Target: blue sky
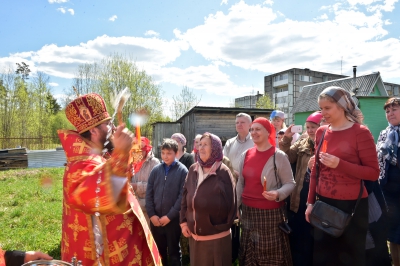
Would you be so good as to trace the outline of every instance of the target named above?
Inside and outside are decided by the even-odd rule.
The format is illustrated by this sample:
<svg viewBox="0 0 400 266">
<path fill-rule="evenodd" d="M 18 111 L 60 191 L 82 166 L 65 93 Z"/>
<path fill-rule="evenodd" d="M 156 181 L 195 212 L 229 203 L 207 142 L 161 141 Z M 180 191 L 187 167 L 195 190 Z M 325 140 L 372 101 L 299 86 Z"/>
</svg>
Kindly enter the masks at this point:
<svg viewBox="0 0 400 266">
<path fill-rule="evenodd" d="M 351 75 L 353 65 L 358 65 L 358 75 L 380 71 L 384 81 L 400 83 L 400 5 L 398 0 L 342 0 L 300 1 L 290 0 L 272 1 L 190 0 L 158 1 L 96 0 L 14 0 L 3 2 L 0 11 L 0 34 L 1 38 L 0 53 L 0 72 L 15 66 L 16 62 L 26 62 L 34 72 L 41 71 L 49 75 L 53 93 L 62 98 L 64 90 L 70 87 L 78 65 L 98 61 L 115 52 L 125 54 L 134 59 L 139 67 L 147 71 L 161 87 L 164 93 L 166 107 L 171 101 L 171 97 L 178 94 L 183 86 L 189 86 L 201 99 L 200 105 L 227 106 L 236 98 L 263 90 L 263 76 L 295 67 L 340 74 L 340 61 L 343 57 L 343 74 Z"/>
</svg>

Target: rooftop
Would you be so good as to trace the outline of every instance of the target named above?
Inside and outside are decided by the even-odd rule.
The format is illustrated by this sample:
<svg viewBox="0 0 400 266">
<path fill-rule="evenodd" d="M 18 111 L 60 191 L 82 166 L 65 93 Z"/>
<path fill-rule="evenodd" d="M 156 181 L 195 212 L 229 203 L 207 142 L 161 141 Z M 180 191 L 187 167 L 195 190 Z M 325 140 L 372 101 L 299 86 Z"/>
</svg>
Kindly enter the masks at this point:
<svg viewBox="0 0 400 266">
<path fill-rule="evenodd" d="M 379 92 L 381 96 L 389 97 L 386 91 L 382 80 L 379 72 L 375 72 L 367 75 L 357 76 L 356 79 L 356 90 L 353 90 L 353 85 L 354 77 L 349 77 L 340 79 L 304 86 L 300 94 L 295 103 L 291 112 L 294 113 L 314 111 L 319 109 L 318 102 L 318 97 L 321 92 L 326 88 L 330 86 L 337 86 L 342 88 L 346 90 L 355 96 L 369 96 L 373 90 L 376 84 L 378 86 Z"/>
</svg>

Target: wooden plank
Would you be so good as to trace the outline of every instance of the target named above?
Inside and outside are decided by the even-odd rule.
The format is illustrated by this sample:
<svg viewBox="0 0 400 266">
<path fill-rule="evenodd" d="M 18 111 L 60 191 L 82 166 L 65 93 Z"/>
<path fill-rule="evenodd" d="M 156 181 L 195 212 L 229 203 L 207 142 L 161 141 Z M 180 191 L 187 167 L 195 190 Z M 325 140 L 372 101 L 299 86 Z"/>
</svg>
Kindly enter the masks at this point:
<svg viewBox="0 0 400 266">
<path fill-rule="evenodd" d="M 0 150 L 0 154 L 16 153 L 25 153 L 27 152 L 26 148 L 16 148 L 12 149 L 6 149 Z"/>
</svg>

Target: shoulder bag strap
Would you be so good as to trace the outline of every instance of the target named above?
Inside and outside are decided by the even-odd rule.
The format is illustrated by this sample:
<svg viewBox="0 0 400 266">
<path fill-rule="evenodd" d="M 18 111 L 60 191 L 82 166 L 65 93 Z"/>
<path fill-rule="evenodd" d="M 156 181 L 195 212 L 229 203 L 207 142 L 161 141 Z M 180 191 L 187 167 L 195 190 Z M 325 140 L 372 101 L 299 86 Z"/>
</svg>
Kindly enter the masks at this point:
<svg viewBox="0 0 400 266">
<path fill-rule="evenodd" d="M 281 183 L 277 176 L 277 170 L 275 156 L 276 158 L 276 150 L 273 155 L 274 171 L 276 181 L 277 185 Z"/>
<path fill-rule="evenodd" d="M 364 182 L 362 179 L 360 182 L 360 189 L 357 201 L 353 210 L 351 216 L 354 216 L 357 206 L 358 206 L 361 199 L 361 198 L 363 191 L 364 186 Z"/>
<path fill-rule="evenodd" d="M 324 139 L 324 136 L 326 132 L 327 128 L 326 128 L 323 133 L 316 152 L 316 179 L 318 183 L 319 173 L 319 152 Z M 362 179 L 360 182 L 360 189 L 357 201 L 353 210 L 351 216 L 354 216 L 355 212 L 356 209 L 359 204 L 363 192 L 364 182 Z"/>
<path fill-rule="evenodd" d="M 275 161 L 276 155 L 276 151 L 275 151 L 273 156 L 274 170 L 275 177 L 277 185 L 280 184 L 280 187 L 282 187 L 282 185 L 279 178 L 278 178 L 277 174 L 276 159 Z M 287 219 L 286 210 L 286 200 L 284 204 L 285 205 L 280 206 L 279 208 L 282 215 L 283 221 L 287 223 L 288 217 Z"/>
<path fill-rule="evenodd" d="M 316 164 L 316 180 L 318 184 L 319 173 L 320 171 L 319 162 L 319 152 L 321 148 L 324 138 L 324 136 L 328 127 L 324 130 L 324 131 L 322 135 L 322 137 L 318 145 L 318 147 L 316 151 L 315 158 L 316 156 L 315 160 Z"/>
</svg>

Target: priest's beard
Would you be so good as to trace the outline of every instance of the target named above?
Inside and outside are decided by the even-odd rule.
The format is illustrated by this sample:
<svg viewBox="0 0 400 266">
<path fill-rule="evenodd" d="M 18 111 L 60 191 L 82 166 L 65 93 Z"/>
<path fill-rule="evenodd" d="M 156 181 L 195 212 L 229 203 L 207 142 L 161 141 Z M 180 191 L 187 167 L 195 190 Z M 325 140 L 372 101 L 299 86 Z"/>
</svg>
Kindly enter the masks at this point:
<svg viewBox="0 0 400 266">
<path fill-rule="evenodd" d="M 114 148 L 113 144 L 110 139 L 111 139 L 112 135 L 113 132 L 112 132 L 111 128 L 107 127 L 109 129 L 106 133 L 106 131 L 102 131 L 101 139 L 101 143 L 103 143 L 103 151 L 104 153 L 109 152 L 107 153 L 111 154 Z"/>
</svg>

